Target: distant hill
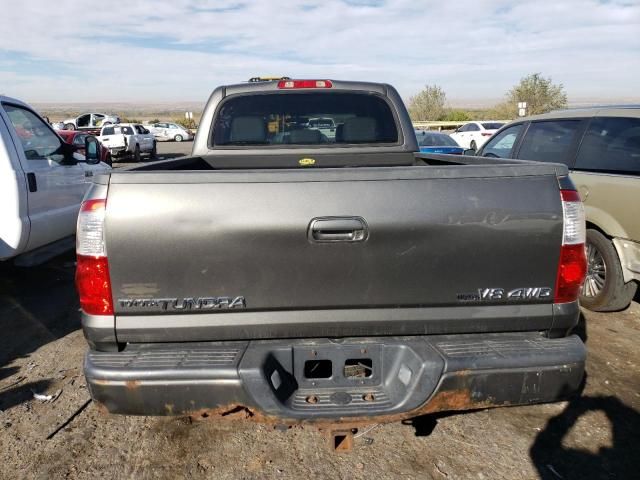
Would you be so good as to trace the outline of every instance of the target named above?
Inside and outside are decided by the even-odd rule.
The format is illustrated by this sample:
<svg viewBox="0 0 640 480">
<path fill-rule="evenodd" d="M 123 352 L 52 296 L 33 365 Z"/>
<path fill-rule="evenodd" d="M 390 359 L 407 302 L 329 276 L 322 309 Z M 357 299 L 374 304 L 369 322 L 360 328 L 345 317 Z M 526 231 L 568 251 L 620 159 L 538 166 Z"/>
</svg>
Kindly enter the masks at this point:
<svg viewBox="0 0 640 480">
<path fill-rule="evenodd" d="M 198 119 L 206 102 L 187 101 L 183 102 L 155 102 L 131 103 L 127 102 L 65 103 L 40 103 L 34 102 L 33 106 L 40 113 L 49 117 L 51 121 L 59 121 L 65 118 L 74 117 L 80 114 L 92 112 L 117 114 L 123 118 L 134 119 L 142 121 L 154 119 L 169 120 L 184 118 L 185 112 L 193 112 L 194 116 Z"/>
</svg>

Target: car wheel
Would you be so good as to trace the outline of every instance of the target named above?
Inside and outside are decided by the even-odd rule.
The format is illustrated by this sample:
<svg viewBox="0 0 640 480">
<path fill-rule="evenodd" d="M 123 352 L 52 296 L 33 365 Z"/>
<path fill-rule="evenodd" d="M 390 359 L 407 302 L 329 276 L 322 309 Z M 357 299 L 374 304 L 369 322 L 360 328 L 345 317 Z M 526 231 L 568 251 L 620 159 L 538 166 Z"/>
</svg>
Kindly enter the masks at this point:
<svg viewBox="0 0 640 480">
<path fill-rule="evenodd" d="M 175 136 L 174 139 L 177 142 L 182 142 L 183 140 L 183 139 L 182 135 L 179 135 L 179 134 Z"/>
<path fill-rule="evenodd" d="M 152 151 L 151 149 L 150 156 L 151 159 L 156 159 L 157 157 L 157 144 L 154 140 Z"/>
<path fill-rule="evenodd" d="M 472 140 L 470 143 L 470 149 L 476 150 L 477 152 L 477 145 L 475 141 L 476 140 Z"/>
<path fill-rule="evenodd" d="M 633 281 L 625 284 L 622 269 L 618 255 L 611 241 L 597 230 L 588 229 L 586 243 L 587 269 L 587 275 L 581 291 L 580 300 L 581 305 L 590 310 L 603 312 L 623 310 L 629 305 L 634 296 L 637 286 Z"/>
<path fill-rule="evenodd" d="M 104 161 L 107 165 L 112 166 L 113 164 L 113 159 L 110 153 L 109 152 L 106 156 Z"/>
<path fill-rule="evenodd" d="M 75 130 L 76 128 L 74 124 L 68 123 L 64 125 L 64 130 Z"/>
<path fill-rule="evenodd" d="M 136 144 L 134 152 L 134 162 L 139 163 L 141 160 L 140 148 L 138 144 Z"/>
</svg>

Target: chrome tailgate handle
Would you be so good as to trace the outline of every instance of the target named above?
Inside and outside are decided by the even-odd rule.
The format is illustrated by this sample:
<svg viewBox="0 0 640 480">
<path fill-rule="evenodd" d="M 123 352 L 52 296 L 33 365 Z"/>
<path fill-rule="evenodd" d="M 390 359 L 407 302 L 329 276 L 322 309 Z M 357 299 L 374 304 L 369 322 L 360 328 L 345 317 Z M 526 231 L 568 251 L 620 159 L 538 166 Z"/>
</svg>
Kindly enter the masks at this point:
<svg viewBox="0 0 640 480">
<path fill-rule="evenodd" d="M 319 217 L 311 220 L 308 232 L 308 237 L 311 242 L 358 242 L 365 241 L 368 237 L 368 228 L 365 220 L 361 217 Z"/>
</svg>

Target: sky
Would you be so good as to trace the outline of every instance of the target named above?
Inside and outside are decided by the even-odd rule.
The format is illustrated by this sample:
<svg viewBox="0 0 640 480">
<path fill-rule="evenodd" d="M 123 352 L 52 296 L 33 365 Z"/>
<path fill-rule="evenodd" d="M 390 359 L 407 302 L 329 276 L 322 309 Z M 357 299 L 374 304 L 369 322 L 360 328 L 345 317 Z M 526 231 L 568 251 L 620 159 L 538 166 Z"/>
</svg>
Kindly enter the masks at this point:
<svg viewBox="0 0 640 480">
<path fill-rule="evenodd" d="M 564 85 L 570 101 L 640 99 L 640 0 L 540 0 L 536 1 L 498 0 L 261 0 L 136 0 L 120 1 L 24 0 L 5 3 L 0 18 L 0 93 L 33 102 L 151 102 L 205 101 L 217 85 L 242 82 L 253 76 L 281 76 L 386 82 L 395 86 L 406 100 L 427 84 L 441 85 L 451 102 L 498 100 L 523 77 L 536 71 Z"/>
</svg>

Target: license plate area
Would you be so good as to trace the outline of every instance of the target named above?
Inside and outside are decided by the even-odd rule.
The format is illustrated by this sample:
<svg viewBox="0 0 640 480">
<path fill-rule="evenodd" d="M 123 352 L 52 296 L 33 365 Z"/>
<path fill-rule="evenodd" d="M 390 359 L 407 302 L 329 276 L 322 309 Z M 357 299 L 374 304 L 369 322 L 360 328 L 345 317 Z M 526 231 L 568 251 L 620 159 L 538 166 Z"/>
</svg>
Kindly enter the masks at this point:
<svg viewBox="0 0 640 480">
<path fill-rule="evenodd" d="M 239 372 L 246 390 L 257 406 L 267 414 L 292 418 L 322 418 L 353 417 L 391 413 L 419 406 L 430 396 L 442 374 L 444 362 L 441 356 L 423 337 L 378 337 L 374 338 L 281 340 L 251 342 L 241 361 Z"/>
<path fill-rule="evenodd" d="M 342 387 L 350 387 L 358 385 L 379 385 L 384 375 L 383 369 L 382 348 L 380 344 L 330 344 L 307 346 L 296 346 L 293 351 L 294 369 L 294 376 L 300 388 L 325 386 Z"/>
</svg>

